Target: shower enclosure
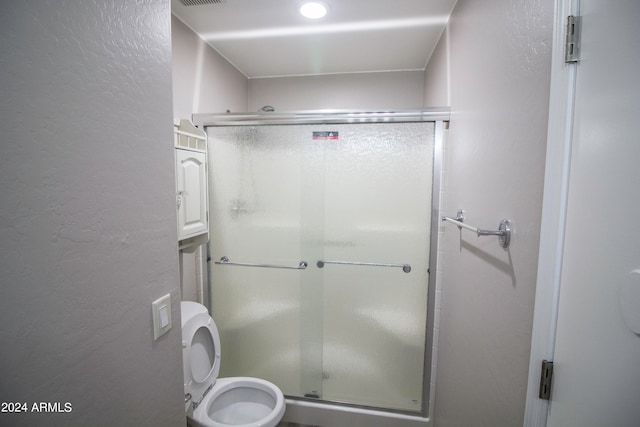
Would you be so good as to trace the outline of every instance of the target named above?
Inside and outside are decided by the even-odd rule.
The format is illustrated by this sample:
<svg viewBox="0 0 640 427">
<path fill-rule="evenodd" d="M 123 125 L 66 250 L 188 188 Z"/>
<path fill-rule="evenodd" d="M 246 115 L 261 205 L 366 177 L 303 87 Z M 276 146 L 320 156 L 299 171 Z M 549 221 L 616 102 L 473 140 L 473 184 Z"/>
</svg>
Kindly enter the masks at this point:
<svg viewBox="0 0 640 427">
<path fill-rule="evenodd" d="M 196 123 L 206 128 L 209 142 L 210 239 L 209 254 L 210 308 L 220 332 L 222 349 L 221 376 L 255 376 L 276 383 L 288 397 L 425 415 L 427 408 L 430 378 L 440 164 L 444 123 L 442 114 L 427 110 L 398 113 L 329 113 L 196 115 Z"/>
</svg>

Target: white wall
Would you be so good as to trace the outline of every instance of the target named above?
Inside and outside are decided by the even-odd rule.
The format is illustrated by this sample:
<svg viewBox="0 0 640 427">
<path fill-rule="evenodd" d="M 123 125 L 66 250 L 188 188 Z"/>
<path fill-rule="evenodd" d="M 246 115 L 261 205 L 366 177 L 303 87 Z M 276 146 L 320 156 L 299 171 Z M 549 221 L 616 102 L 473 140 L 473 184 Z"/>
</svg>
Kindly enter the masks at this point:
<svg viewBox="0 0 640 427">
<path fill-rule="evenodd" d="M 169 1 L 157 0 L 117 3 L 94 0 L 79 0 L 63 2 L 3 2 L 0 14 L 1 63 L 0 80 L 3 90 L 0 119 L 4 142 L 0 165 L 2 203 L 0 209 L 0 317 L 0 402 L 70 402 L 71 413 L 0 414 L 0 425 L 25 426 L 114 425 L 182 426 L 184 422 L 175 202 L 173 188 L 170 10 Z M 157 341 L 153 340 L 151 302 L 167 293 L 171 293 L 174 329 Z"/>
<path fill-rule="evenodd" d="M 174 117 L 180 119 L 191 119 L 192 113 L 203 113 L 224 112 L 228 110 L 235 112 L 242 112 L 247 111 L 248 88 L 246 77 L 175 16 L 172 15 L 171 24 L 172 28 L 172 54 Z"/>
<path fill-rule="evenodd" d="M 446 79 L 433 79 L 428 74 L 442 75 L 443 69 L 449 68 L 451 119 L 445 164 L 443 212 L 453 216 L 458 208 L 466 209 L 468 223 L 483 228 L 496 228 L 503 217 L 512 220 L 516 228 L 510 250 L 499 248 L 496 238 L 480 237 L 445 224 L 441 245 L 442 282 L 435 416 L 436 426 L 520 426 L 523 420 L 537 264 L 549 91 L 553 8 L 553 1 L 517 2 L 506 0 L 459 0 L 434 56 L 426 71 L 425 100 L 433 93 L 437 103 L 445 97 L 435 85 L 447 85 Z"/>
<path fill-rule="evenodd" d="M 449 42 L 448 44 L 449 31 L 448 26 L 443 32 L 440 39 L 429 60 L 428 69 L 424 74 L 424 96 L 423 98 L 424 106 L 431 107 L 450 106 L 450 85 Z"/>
<path fill-rule="evenodd" d="M 266 105 L 271 105 L 279 111 L 330 109 L 401 109 L 421 107 L 423 102 L 422 95 L 423 91 L 424 75 L 421 71 L 340 74 L 316 76 L 305 76 L 249 79 L 249 111 L 256 111 Z"/>
</svg>

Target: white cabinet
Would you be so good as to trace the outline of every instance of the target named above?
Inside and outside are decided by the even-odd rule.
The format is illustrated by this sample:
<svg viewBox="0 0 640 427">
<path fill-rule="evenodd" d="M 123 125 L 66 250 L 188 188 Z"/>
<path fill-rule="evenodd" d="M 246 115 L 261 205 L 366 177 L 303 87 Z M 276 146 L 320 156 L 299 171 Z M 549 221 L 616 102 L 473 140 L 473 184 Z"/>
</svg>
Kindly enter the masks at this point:
<svg viewBox="0 0 640 427">
<path fill-rule="evenodd" d="M 174 128 L 176 191 L 177 222 L 178 236 L 182 249 L 196 246 L 208 241 L 208 195 L 207 184 L 208 180 L 207 165 L 206 134 L 194 126 L 187 120 L 182 120 Z"/>
<path fill-rule="evenodd" d="M 178 220 L 178 239 L 183 240 L 208 232 L 207 207 L 207 185 L 206 154 L 204 153 L 180 149 L 176 149 L 176 188 Z"/>
</svg>

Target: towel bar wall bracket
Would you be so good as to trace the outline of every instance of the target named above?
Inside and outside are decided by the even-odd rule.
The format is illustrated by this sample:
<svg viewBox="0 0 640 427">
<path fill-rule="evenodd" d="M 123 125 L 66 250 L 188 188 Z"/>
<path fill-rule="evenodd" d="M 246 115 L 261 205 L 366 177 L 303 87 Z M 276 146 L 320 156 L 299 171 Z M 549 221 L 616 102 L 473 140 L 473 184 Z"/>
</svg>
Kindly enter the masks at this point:
<svg viewBox="0 0 640 427">
<path fill-rule="evenodd" d="M 479 237 L 484 236 L 498 236 L 499 240 L 499 245 L 503 248 L 508 248 L 510 244 L 512 227 L 510 220 L 506 219 L 502 219 L 497 230 L 486 230 L 477 228 L 464 223 L 464 210 L 459 209 L 455 218 L 445 216 L 441 217 L 443 222 L 447 221 L 453 223 L 458 226 L 459 230 L 463 228 L 473 232 Z"/>
</svg>

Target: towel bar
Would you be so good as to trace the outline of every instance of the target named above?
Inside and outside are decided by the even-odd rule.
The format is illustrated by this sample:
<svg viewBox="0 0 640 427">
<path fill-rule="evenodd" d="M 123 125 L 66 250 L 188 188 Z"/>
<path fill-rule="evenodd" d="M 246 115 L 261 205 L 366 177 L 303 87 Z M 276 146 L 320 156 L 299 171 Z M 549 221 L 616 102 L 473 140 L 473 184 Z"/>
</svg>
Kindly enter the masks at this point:
<svg viewBox="0 0 640 427">
<path fill-rule="evenodd" d="M 510 221 L 507 219 L 502 219 L 497 230 L 491 230 L 479 229 L 464 223 L 464 210 L 459 209 L 455 218 L 445 216 L 441 217 L 443 222 L 447 221 L 456 225 L 460 228 L 466 229 L 475 233 L 478 237 L 483 236 L 498 236 L 500 246 L 504 248 L 508 248 L 510 244 L 512 226 Z"/>
</svg>

